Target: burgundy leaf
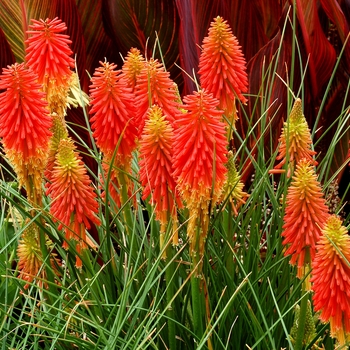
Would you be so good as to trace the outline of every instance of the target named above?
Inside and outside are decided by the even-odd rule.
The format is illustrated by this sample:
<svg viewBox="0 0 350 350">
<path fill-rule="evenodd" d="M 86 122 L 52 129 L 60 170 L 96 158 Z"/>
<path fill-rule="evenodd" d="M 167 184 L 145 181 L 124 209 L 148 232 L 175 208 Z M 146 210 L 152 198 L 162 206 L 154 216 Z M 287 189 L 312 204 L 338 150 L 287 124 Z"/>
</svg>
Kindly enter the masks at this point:
<svg viewBox="0 0 350 350">
<path fill-rule="evenodd" d="M 318 15 L 317 6 L 317 0 L 296 0 L 297 14 L 307 55 L 309 56 L 308 71 L 310 77 L 312 93 L 314 97 L 317 97 L 319 92 L 323 92 L 321 88 L 329 79 L 333 70 L 336 58 L 336 54 L 334 48 L 327 39 L 322 29 Z"/>
<path fill-rule="evenodd" d="M 84 36 L 86 44 L 86 69 L 89 74 L 92 75 L 95 69 L 99 66 L 99 62 L 105 59 L 111 62 L 121 64 L 121 59 L 118 51 L 109 36 L 105 32 L 102 19 L 102 0 L 77 0 L 77 6 L 80 14 Z"/>
<path fill-rule="evenodd" d="M 15 63 L 15 58 L 13 54 L 9 44 L 1 28 L 0 29 L 0 71 L 1 73 L 1 68 L 7 67 L 7 65 L 11 65 L 11 64 Z"/>
<path fill-rule="evenodd" d="M 176 67 L 175 63 L 179 63 L 178 44 L 179 21 L 174 0 L 145 0 L 141 1 L 135 0 L 103 0 L 102 5 L 102 12 L 106 31 L 124 58 L 131 47 L 137 48 L 148 58 L 152 57 L 155 43 L 158 35 L 161 51 L 161 56 L 157 46 L 155 49 L 156 57 L 163 56 L 166 68 L 170 73 L 173 79 L 179 82 L 178 78 L 181 74 L 180 70 Z"/>
</svg>

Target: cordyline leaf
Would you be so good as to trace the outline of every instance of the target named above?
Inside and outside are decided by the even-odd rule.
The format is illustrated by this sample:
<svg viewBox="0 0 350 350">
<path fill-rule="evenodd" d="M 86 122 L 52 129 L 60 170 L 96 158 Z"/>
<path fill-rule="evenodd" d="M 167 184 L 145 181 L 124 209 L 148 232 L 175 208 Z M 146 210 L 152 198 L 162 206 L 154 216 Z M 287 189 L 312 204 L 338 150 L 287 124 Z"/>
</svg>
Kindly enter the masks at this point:
<svg viewBox="0 0 350 350">
<path fill-rule="evenodd" d="M 0 29 L 0 71 L 1 73 L 1 68 L 7 67 L 7 65 L 11 65 L 11 64 L 15 63 L 15 58 L 12 52 L 9 44 L 1 28 Z"/>
<path fill-rule="evenodd" d="M 271 0 L 259 0 L 253 1 L 246 0 L 242 1 L 231 1 L 229 7 L 229 20 L 232 24 L 232 28 L 234 35 L 238 38 L 247 62 L 271 39 L 275 36 L 279 20 L 282 14 L 283 5 L 281 1 Z"/>
<path fill-rule="evenodd" d="M 256 156 L 257 148 L 257 143 L 261 136 L 267 141 L 270 138 L 275 141 L 273 148 L 277 147 L 278 140 L 281 128 L 287 116 L 287 88 L 284 83 L 287 79 L 286 72 L 286 66 L 290 68 L 291 56 L 291 34 L 285 33 L 283 39 L 281 30 L 279 30 L 273 39 L 268 42 L 249 62 L 247 69 L 249 80 L 249 99 L 245 109 L 246 118 L 241 111 L 236 125 L 238 133 L 241 135 L 242 139 L 247 140 L 247 147 L 252 152 L 252 156 Z M 266 124 L 271 123 L 271 129 L 274 134 L 270 135 L 268 131 L 260 130 L 260 122 L 252 135 L 246 135 L 246 131 L 250 129 L 249 125 L 254 125 L 261 117 L 260 105 L 269 106 L 266 118 Z M 244 169 L 242 173 L 242 180 L 245 181 L 249 178 L 253 169 L 252 163 L 247 156 L 247 161 L 244 165 Z M 237 148 L 240 147 L 238 140 L 234 140 Z M 275 75 L 271 72 L 275 69 Z M 283 44 L 281 46 L 281 40 L 283 40 Z M 279 47 L 281 52 L 278 53 Z M 275 68 L 276 60 L 277 64 Z"/>
<path fill-rule="evenodd" d="M 81 16 L 81 20 L 86 46 L 86 70 L 92 75 L 94 71 L 99 65 L 99 61 L 104 61 L 105 57 L 109 62 L 113 62 L 121 64 L 121 59 L 119 53 L 109 36 L 105 32 L 102 19 L 102 0 L 77 0 L 76 3 Z"/>
<path fill-rule="evenodd" d="M 350 18 L 350 5 L 348 1 L 341 1 L 344 8 L 344 13 L 337 0 L 320 0 L 323 9 L 329 18 L 333 23 L 336 26 L 338 34 L 342 44 L 344 44 L 349 34 Z M 350 43 L 349 40 L 345 49 L 345 53 L 344 56 L 347 61 L 347 66 L 350 67 Z"/>
<path fill-rule="evenodd" d="M 3 31 L 8 42 L 11 48 L 17 62 L 23 62 L 25 54 L 24 53 L 24 32 L 22 12 L 19 0 L 0 0 L 0 27 Z"/>
<path fill-rule="evenodd" d="M 308 71 L 310 78 L 313 97 L 316 98 L 319 92 L 323 92 L 321 89 L 325 83 L 329 80 L 335 63 L 336 57 L 335 49 L 333 47 L 327 39 L 322 29 L 318 15 L 317 0 L 296 0 L 297 13 L 298 21 L 300 26 L 307 56 L 309 56 Z"/>
<path fill-rule="evenodd" d="M 174 1 L 148 0 L 103 0 L 102 5 L 102 11 L 106 32 L 112 39 L 119 49 L 124 58 L 131 47 L 137 48 L 150 59 L 157 36 L 158 35 L 162 53 L 165 63 L 166 68 L 171 74 L 174 81 L 181 74 L 179 70 L 175 65 L 179 58 L 177 37 L 179 29 L 179 20 Z"/>
</svg>

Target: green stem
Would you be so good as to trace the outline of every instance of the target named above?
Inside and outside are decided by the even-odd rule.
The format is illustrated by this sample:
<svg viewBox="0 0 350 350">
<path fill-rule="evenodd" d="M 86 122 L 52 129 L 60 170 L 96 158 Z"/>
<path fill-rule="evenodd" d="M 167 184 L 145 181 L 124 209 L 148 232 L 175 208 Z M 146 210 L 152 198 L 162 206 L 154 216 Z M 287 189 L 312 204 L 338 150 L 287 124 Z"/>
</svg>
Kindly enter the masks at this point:
<svg viewBox="0 0 350 350">
<path fill-rule="evenodd" d="M 195 240 L 194 248 L 191 254 L 192 255 L 191 282 L 192 304 L 193 319 L 194 333 L 200 340 L 204 333 L 202 319 L 203 319 L 202 310 L 203 303 L 202 302 L 202 294 L 200 288 L 200 274 L 201 274 L 199 250 L 200 238 L 200 229 L 197 225 L 196 235 L 192 238 Z"/>
<path fill-rule="evenodd" d="M 202 314 L 201 292 L 200 289 L 200 279 L 195 272 L 194 272 L 191 277 L 191 282 L 192 302 L 193 322 L 194 330 L 194 334 L 199 338 L 197 339 L 201 339 L 203 335 Z"/>
<path fill-rule="evenodd" d="M 167 264 L 166 272 L 166 281 L 167 287 L 166 291 L 167 301 L 167 310 L 168 324 L 169 350 L 176 350 L 176 331 L 174 319 L 175 319 L 174 306 L 173 297 L 174 299 L 174 272 L 173 251 L 173 247 L 169 243 L 167 250 L 167 256 L 166 260 Z"/>
<path fill-rule="evenodd" d="M 131 244 L 130 249 L 130 253 L 129 257 L 131 265 L 129 266 L 133 265 L 131 260 L 135 259 L 136 261 L 136 256 L 137 252 L 136 247 L 134 236 L 132 236 L 133 226 L 133 219 L 131 213 L 131 209 L 130 200 L 128 194 L 128 190 L 127 179 L 124 177 L 128 176 L 122 172 L 121 171 L 119 175 L 119 179 L 121 186 L 121 202 L 122 210 L 124 218 L 126 225 L 126 229 L 127 239 L 130 243 Z"/>
<path fill-rule="evenodd" d="M 296 341 L 295 345 L 294 350 L 301 350 L 303 346 L 303 342 L 305 331 L 306 316 L 307 310 L 308 297 L 307 294 L 308 293 L 305 288 L 305 282 L 306 284 L 305 280 L 302 285 L 302 296 L 300 310 L 299 318 L 298 323 L 298 327 Z"/>
</svg>

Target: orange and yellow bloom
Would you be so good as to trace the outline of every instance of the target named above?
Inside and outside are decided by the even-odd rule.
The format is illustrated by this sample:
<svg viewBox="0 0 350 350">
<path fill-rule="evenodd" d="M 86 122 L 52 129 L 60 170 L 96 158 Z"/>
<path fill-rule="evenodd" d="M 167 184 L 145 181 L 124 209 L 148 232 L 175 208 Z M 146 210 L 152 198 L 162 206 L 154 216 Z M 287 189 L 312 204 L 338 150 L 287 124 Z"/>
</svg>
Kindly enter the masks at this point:
<svg viewBox="0 0 350 350">
<path fill-rule="evenodd" d="M 90 87 L 91 106 L 90 115 L 90 119 L 94 137 L 97 145 L 105 155 L 111 157 L 117 148 L 116 164 L 126 165 L 130 161 L 132 152 L 136 146 L 136 141 L 137 133 L 135 121 L 135 114 L 134 95 L 124 79 L 120 79 L 121 70 L 117 70 L 116 64 L 111 64 L 107 62 L 100 62 L 101 67 L 97 68 L 92 78 L 92 83 Z"/>
<path fill-rule="evenodd" d="M 26 60 L 27 64 L 38 76 L 38 83 L 42 85 L 42 89 L 46 92 L 49 109 L 51 113 L 55 112 L 62 116 L 65 116 L 68 100 L 68 94 L 70 86 L 73 80 L 72 76 L 75 65 L 73 58 L 71 58 L 72 52 L 69 46 L 71 42 L 68 35 L 62 34 L 67 28 L 64 22 L 57 18 L 42 20 L 32 20 L 33 24 L 29 26 L 30 30 L 26 33 L 30 36 L 26 41 Z"/>
<path fill-rule="evenodd" d="M 26 290 L 35 279 L 38 279 L 37 283 L 41 288 L 43 285 L 48 289 L 48 285 L 43 281 L 47 281 L 47 276 L 44 265 L 44 260 L 40 244 L 40 234 L 38 226 L 34 223 L 27 222 L 25 229 L 24 229 L 18 244 L 17 253 L 19 260 L 18 264 L 19 278 L 27 282 L 24 287 Z M 54 254 L 50 253 L 50 264 L 56 276 L 60 275 L 57 268 L 60 263 Z"/>
<path fill-rule="evenodd" d="M 276 169 L 281 169 L 288 159 L 288 169 L 287 176 L 289 177 L 293 172 L 298 161 L 304 158 L 308 160 L 311 164 L 316 166 L 317 164 L 313 157 L 317 153 L 311 149 L 312 143 L 310 132 L 308 125 L 302 110 L 302 101 L 298 98 L 295 102 L 287 121 L 285 122 L 280 139 L 279 153 L 276 159 L 282 161 L 270 172 L 274 173 Z"/>
<path fill-rule="evenodd" d="M 140 181 L 144 188 L 143 193 L 143 200 L 151 195 L 151 203 L 155 206 L 156 218 L 160 221 L 161 227 L 161 234 L 166 233 L 166 226 L 171 217 L 174 223 L 177 221 L 177 207 L 181 209 L 182 205 L 177 189 L 175 181 L 172 175 L 173 139 L 173 130 L 163 114 L 161 108 L 155 105 L 148 112 L 148 116 L 140 142 Z M 178 239 L 177 232 L 173 232 L 173 243 L 177 244 Z"/>
<path fill-rule="evenodd" d="M 174 142 L 174 159 L 173 163 L 174 173 L 180 194 L 189 210 L 190 217 L 187 231 L 191 242 L 191 253 L 198 251 L 202 257 L 204 251 L 204 244 L 207 233 L 209 217 L 209 206 L 213 207 L 220 198 L 226 180 L 227 170 L 225 166 L 227 159 L 227 141 L 225 135 L 225 125 L 222 119 L 222 111 L 218 109 L 219 101 L 206 91 L 203 90 L 184 97 L 184 108 L 187 112 L 182 114 L 179 110 L 176 121 L 177 125 Z M 195 233 L 198 228 L 201 232 L 198 240 Z"/>
<path fill-rule="evenodd" d="M 158 62 L 158 60 L 151 59 L 145 63 L 138 77 L 136 89 L 137 123 L 139 130 L 139 135 L 141 135 L 146 120 L 148 108 L 156 104 L 161 107 L 166 118 L 174 128 L 174 123 L 175 117 L 178 111 L 177 107 L 178 105 L 178 97 L 175 83 L 170 78 L 170 74 L 164 68 L 162 64 Z"/>
<path fill-rule="evenodd" d="M 91 181 L 87 173 L 81 158 L 75 150 L 76 147 L 70 139 L 62 139 L 59 145 L 55 163 L 51 176 L 51 183 L 46 193 L 51 197 L 52 202 L 50 211 L 54 219 L 59 222 L 58 229 L 64 229 L 67 240 L 74 239 L 78 241 L 76 248 L 78 253 L 83 249 L 88 247 L 87 243 L 86 230 L 90 228 L 92 223 L 99 225 L 100 221 L 96 215 L 98 212 L 98 205 L 96 196 L 91 185 Z M 77 255 L 76 264 L 77 267 L 82 267 L 81 259 Z M 68 248 L 66 240 L 62 246 Z"/>
<path fill-rule="evenodd" d="M 75 67 L 74 60 L 71 58 L 72 52 L 69 46 L 71 42 L 68 35 L 62 34 L 67 28 L 64 22 L 57 18 L 52 20 L 48 19 L 44 20 L 36 20 L 32 19 L 33 24 L 29 26 L 31 30 L 27 31 L 30 37 L 26 41 L 27 46 L 26 51 L 26 59 L 27 63 L 38 75 L 38 82 L 47 88 L 52 84 L 59 86 L 68 86 L 72 73 L 71 69 Z"/>
<path fill-rule="evenodd" d="M 246 62 L 237 39 L 233 34 L 227 22 L 222 17 L 217 16 L 211 24 L 209 30 L 209 35 L 203 39 L 202 52 L 200 57 L 199 66 L 200 83 L 202 88 L 210 92 L 220 101 L 219 108 L 223 110 L 225 115 L 233 121 L 237 119 L 235 103 L 235 98 L 239 99 L 244 103 L 248 102 L 243 93 L 248 91 L 248 79 L 246 71 Z"/>
<path fill-rule="evenodd" d="M 313 299 L 315 311 L 321 311 L 320 318 L 323 322 L 330 322 L 331 336 L 337 338 L 341 346 L 350 341 L 350 237 L 346 229 L 343 225 L 339 217 L 332 215 L 328 219 L 322 231 L 322 235 L 316 247 L 317 251 L 312 263 L 312 289 L 314 292 Z"/>
<path fill-rule="evenodd" d="M 121 78 L 126 80 L 127 84 L 132 90 L 132 92 L 134 92 L 137 82 L 139 76 L 145 64 L 145 60 L 138 49 L 134 48 L 131 48 L 126 57 L 124 63 L 122 67 L 122 76 Z"/>
<path fill-rule="evenodd" d="M 41 197 L 41 186 L 43 173 L 46 165 L 49 148 L 49 143 L 51 135 L 50 129 L 52 121 L 47 109 L 47 104 L 45 100 L 45 93 L 40 91 L 40 85 L 36 82 L 37 76 L 23 64 L 16 63 L 3 69 L 3 73 L 0 77 L 0 90 L 6 90 L 0 93 L 0 135 L 6 154 L 13 166 L 18 178 L 20 186 L 25 186 L 30 200 L 39 199 L 35 196 Z"/>
<path fill-rule="evenodd" d="M 317 181 L 317 177 L 313 166 L 308 159 L 302 159 L 298 164 L 291 183 L 288 189 L 282 237 L 284 237 L 283 244 L 288 246 L 285 252 L 285 256 L 291 255 L 290 264 L 298 266 L 298 277 L 301 278 L 306 275 L 307 270 L 315 256 L 316 250 L 316 244 L 321 236 L 321 231 L 324 226 L 327 219 L 329 217 L 328 208 L 325 203 L 320 183 Z"/>
</svg>

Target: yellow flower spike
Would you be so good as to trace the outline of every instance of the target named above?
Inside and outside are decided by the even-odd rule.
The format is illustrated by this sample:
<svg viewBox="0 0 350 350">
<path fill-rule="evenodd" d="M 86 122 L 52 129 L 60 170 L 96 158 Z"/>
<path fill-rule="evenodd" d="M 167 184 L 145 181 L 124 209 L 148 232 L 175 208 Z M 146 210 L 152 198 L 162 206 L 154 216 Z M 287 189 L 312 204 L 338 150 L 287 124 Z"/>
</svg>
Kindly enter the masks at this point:
<svg viewBox="0 0 350 350">
<path fill-rule="evenodd" d="M 27 283 L 23 288 L 27 289 L 37 276 L 39 278 L 41 279 L 36 282 L 42 289 L 43 283 L 42 280 L 46 280 L 46 275 L 45 268 L 43 268 L 43 259 L 39 241 L 39 228 L 35 223 L 31 223 L 27 220 L 27 225 L 22 234 L 17 250 L 17 254 L 19 259 L 18 266 L 19 274 L 19 278 L 27 282 Z M 58 262 L 54 254 L 51 254 L 50 259 L 51 267 L 55 273 L 56 277 L 60 275 L 57 269 Z M 44 288 L 48 288 L 47 284 L 44 284 Z"/>
<path fill-rule="evenodd" d="M 276 173 L 281 172 L 281 168 L 285 165 L 288 158 L 288 169 L 287 176 L 290 177 L 294 170 L 297 163 L 304 158 L 308 160 L 311 164 L 315 166 L 318 164 L 312 157 L 317 153 L 311 149 L 312 145 L 310 130 L 302 110 L 302 102 L 300 98 L 297 98 L 294 104 L 291 112 L 287 120 L 284 124 L 280 138 L 279 153 L 276 159 L 281 160 L 270 173 Z"/>
<path fill-rule="evenodd" d="M 224 201 L 228 196 L 232 207 L 232 209 L 235 215 L 238 215 L 238 210 L 242 204 L 244 204 L 246 199 L 250 196 L 245 192 L 243 190 L 244 185 L 242 181 L 241 182 L 241 177 L 239 173 L 236 168 L 233 152 L 229 150 L 228 155 L 228 160 L 226 166 L 228 170 L 227 180 L 223 190 L 222 201 Z"/>
<path fill-rule="evenodd" d="M 126 57 L 122 68 L 122 73 L 121 77 L 126 80 L 128 87 L 132 88 L 132 91 L 134 91 L 136 84 L 138 78 L 145 63 L 145 59 L 144 58 L 141 54 L 139 50 L 135 48 L 131 48 Z"/>
<path fill-rule="evenodd" d="M 66 240 L 74 239 L 78 241 L 76 248 L 78 252 L 87 247 L 86 229 L 90 229 L 92 222 L 96 225 L 100 225 L 100 220 L 96 215 L 98 211 L 98 205 L 94 191 L 91 185 L 91 182 L 81 158 L 76 151 L 76 147 L 71 139 L 62 139 L 59 144 L 55 162 L 51 176 L 51 183 L 46 193 L 51 196 L 52 203 L 50 212 L 55 220 L 59 222 L 58 229 L 64 229 L 66 236 Z M 77 255 L 76 264 L 78 268 L 82 268 L 82 262 Z M 64 248 L 68 248 L 67 242 L 63 243 Z"/>
</svg>

